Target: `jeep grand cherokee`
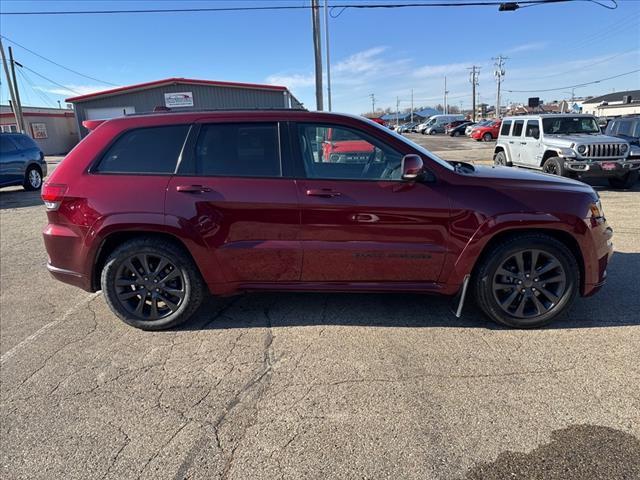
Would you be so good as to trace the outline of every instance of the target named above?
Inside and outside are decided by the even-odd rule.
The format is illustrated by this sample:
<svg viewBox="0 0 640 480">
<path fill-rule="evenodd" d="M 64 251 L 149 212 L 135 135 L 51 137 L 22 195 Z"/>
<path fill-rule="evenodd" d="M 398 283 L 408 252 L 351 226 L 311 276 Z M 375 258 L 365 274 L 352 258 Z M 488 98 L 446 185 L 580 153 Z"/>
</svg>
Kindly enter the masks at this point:
<svg viewBox="0 0 640 480">
<path fill-rule="evenodd" d="M 611 236 L 597 195 L 590 186 L 570 179 L 514 169 L 445 162 L 432 153 L 376 123 L 354 116 L 290 110 L 168 113 L 129 116 L 91 125 L 96 128 L 68 155 L 42 188 L 48 219 L 43 238 L 49 255 L 48 269 L 54 277 L 89 291 L 101 290 L 114 313 L 129 325 L 150 330 L 172 327 L 186 321 L 200 305 L 206 291 L 219 296 L 255 290 L 305 291 L 401 291 L 458 295 L 458 314 L 468 289 L 481 309 L 494 320 L 513 327 L 535 327 L 550 321 L 569 307 L 576 295 L 592 296 L 603 283 L 612 249 Z M 368 147 L 347 162 L 324 162 L 322 148 L 330 132 L 332 137 L 348 138 Z"/>
</svg>

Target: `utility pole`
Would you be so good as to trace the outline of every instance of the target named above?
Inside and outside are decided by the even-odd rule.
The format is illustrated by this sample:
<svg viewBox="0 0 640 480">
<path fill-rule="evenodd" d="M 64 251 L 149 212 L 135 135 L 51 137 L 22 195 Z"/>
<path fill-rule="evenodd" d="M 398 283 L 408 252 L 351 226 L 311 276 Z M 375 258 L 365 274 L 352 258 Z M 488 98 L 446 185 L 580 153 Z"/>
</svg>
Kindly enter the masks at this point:
<svg viewBox="0 0 640 480">
<path fill-rule="evenodd" d="M 329 32 L 329 25 L 328 4 L 328 0 L 325 0 L 324 7 L 325 36 L 326 52 L 326 60 L 327 82 L 327 93 L 328 111 L 332 111 L 331 85 L 330 62 L 330 55 Z"/>
<path fill-rule="evenodd" d="M 476 88 L 479 83 L 478 79 L 479 75 L 480 67 L 474 65 L 467 70 L 470 70 L 470 75 L 469 80 L 472 85 L 472 121 L 476 122 Z"/>
<path fill-rule="evenodd" d="M 372 104 L 372 111 L 375 116 L 375 95 L 376 94 L 372 93 L 368 96 L 371 98 Z"/>
<path fill-rule="evenodd" d="M 311 0 L 312 27 L 314 48 L 315 66 L 315 79 L 316 101 L 316 107 L 318 111 L 322 111 L 323 109 L 322 65 L 320 21 L 318 0 Z"/>
<path fill-rule="evenodd" d="M 496 79 L 497 85 L 496 103 L 495 112 L 495 118 L 499 118 L 501 113 L 500 108 L 500 94 L 502 78 L 505 74 L 504 61 L 509 58 L 500 55 L 496 58 L 493 58 L 495 67 L 496 67 L 494 73 Z"/>
<path fill-rule="evenodd" d="M 11 99 L 12 109 L 15 117 L 17 129 L 20 129 L 22 124 L 21 120 L 20 115 L 16 107 L 16 103 L 15 94 L 12 83 L 11 78 L 7 64 L 4 48 L 0 38 L 0 51 L 4 70 Z"/>
<path fill-rule="evenodd" d="M 415 90 L 411 89 L 411 123 L 413 123 L 414 113 L 414 91 Z"/>
<path fill-rule="evenodd" d="M 15 63 L 13 56 L 13 51 L 11 45 L 7 48 L 9 52 L 10 66 L 15 97 L 16 103 L 16 108 L 19 114 L 20 119 L 20 123 L 18 124 L 18 128 L 20 132 L 25 133 L 24 117 L 23 116 L 22 106 L 19 94 L 19 90 L 15 72 Z"/>
<path fill-rule="evenodd" d="M 399 125 L 399 106 L 400 100 L 399 102 L 399 97 L 397 97 L 396 104 L 396 129 Z"/>
<path fill-rule="evenodd" d="M 61 109 L 62 109 L 61 105 L 61 101 L 59 100 L 57 100 L 57 102 L 60 110 Z"/>
<path fill-rule="evenodd" d="M 447 86 L 447 78 L 445 75 L 444 80 L 444 99 L 443 112 L 444 114 L 448 114 L 447 96 L 449 92 L 448 93 Z"/>
</svg>

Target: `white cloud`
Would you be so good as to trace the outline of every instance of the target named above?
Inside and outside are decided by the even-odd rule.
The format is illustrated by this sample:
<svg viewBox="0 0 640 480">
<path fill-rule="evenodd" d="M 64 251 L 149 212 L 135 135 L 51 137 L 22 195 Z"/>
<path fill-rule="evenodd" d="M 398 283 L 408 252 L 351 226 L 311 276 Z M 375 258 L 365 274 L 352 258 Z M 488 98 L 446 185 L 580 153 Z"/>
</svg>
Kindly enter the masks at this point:
<svg viewBox="0 0 640 480">
<path fill-rule="evenodd" d="M 418 78 L 441 77 L 452 73 L 459 74 L 465 74 L 467 69 L 473 62 L 469 62 L 467 63 L 456 63 L 436 65 L 426 65 L 415 69 L 412 74 L 413 76 Z"/>
<path fill-rule="evenodd" d="M 315 76 L 312 74 L 293 74 L 289 75 L 285 74 L 274 74 L 266 78 L 266 82 L 273 85 L 279 85 L 287 87 L 292 90 L 297 88 L 310 87 L 315 84 Z"/>
<path fill-rule="evenodd" d="M 97 92 L 111 89 L 116 87 L 109 87 L 93 85 L 84 85 L 68 84 L 63 87 L 47 87 L 37 86 L 34 88 L 45 92 L 63 96 L 68 96 L 83 95 Z"/>
<path fill-rule="evenodd" d="M 547 46 L 547 42 L 534 42 L 520 45 L 511 48 L 504 51 L 505 54 L 511 54 L 529 51 L 542 49 Z"/>
</svg>

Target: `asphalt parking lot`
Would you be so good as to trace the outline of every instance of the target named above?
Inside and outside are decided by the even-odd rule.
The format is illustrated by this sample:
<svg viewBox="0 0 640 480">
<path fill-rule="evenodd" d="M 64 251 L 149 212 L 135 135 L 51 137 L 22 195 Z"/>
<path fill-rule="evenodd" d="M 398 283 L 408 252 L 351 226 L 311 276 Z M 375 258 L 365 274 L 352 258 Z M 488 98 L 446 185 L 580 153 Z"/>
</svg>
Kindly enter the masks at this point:
<svg viewBox="0 0 640 480">
<path fill-rule="evenodd" d="M 258 294 L 209 301 L 192 322 L 177 330 L 150 334 L 128 327 L 113 317 L 100 294 L 88 294 L 51 279 L 45 269 L 46 257 L 40 234 L 46 217 L 38 195 L 11 188 L 0 192 L 0 435 L 0 477 L 7 479 L 169 478 L 174 479 L 342 478 L 445 479 L 640 479 L 640 300 L 637 277 L 640 266 L 640 183 L 628 192 L 598 187 L 609 222 L 614 229 L 616 253 L 609 269 L 609 282 L 596 297 L 578 300 L 568 316 L 545 330 L 521 331 L 504 329 L 486 321 L 470 302 L 459 320 L 450 313 L 449 299 L 416 295 Z M 492 145 L 439 136 L 419 139 L 444 158 L 490 161 Z"/>
</svg>

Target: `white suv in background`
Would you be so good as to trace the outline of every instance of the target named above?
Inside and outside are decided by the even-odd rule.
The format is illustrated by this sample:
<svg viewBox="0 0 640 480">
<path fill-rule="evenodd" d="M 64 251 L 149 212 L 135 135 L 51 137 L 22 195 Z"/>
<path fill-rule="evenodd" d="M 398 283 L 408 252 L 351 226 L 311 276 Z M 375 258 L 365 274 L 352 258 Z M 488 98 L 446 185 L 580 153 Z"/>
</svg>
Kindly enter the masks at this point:
<svg viewBox="0 0 640 480">
<path fill-rule="evenodd" d="M 595 177 L 607 178 L 613 188 L 628 188 L 634 184 L 637 179 L 640 168 L 640 159 L 629 158 L 630 146 L 625 140 L 601 134 L 598 124 L 594 116 L 588 115 L 556 114 L 509 117 L 504 118 L 494 152 L 494 163 L 498 165 L 517 166 L 541 170 L 547 173 L 576 178 Z"/>
</svg>

